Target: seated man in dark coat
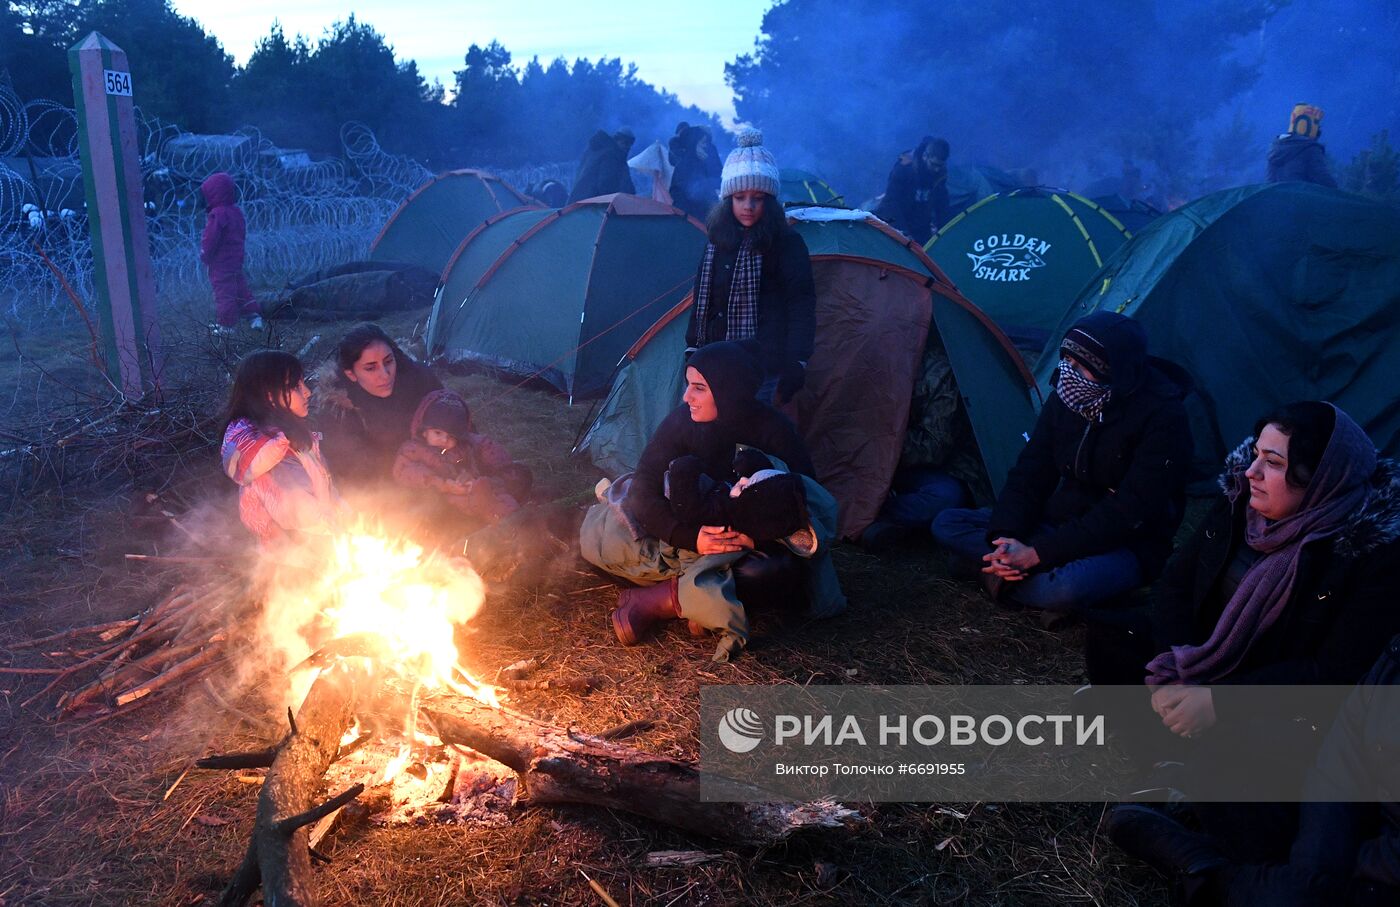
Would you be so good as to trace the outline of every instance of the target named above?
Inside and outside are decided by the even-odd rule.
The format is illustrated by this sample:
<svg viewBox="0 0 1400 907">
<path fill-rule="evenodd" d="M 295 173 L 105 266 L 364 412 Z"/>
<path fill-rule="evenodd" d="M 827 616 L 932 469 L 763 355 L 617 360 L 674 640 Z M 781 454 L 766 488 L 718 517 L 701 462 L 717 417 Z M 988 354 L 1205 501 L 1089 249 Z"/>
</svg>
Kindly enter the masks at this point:
<svg viewBox="0 0 1400 907">
<path fill-rule="evenodd" d="M 967 566 L 981 567 L 989 594 L 996 600 L 1052 611 L 1075 611 L 1112 599 L 1155 579 L 1171 552 L 1173 538 L 1184 514 L 1184 490 L 1193 443 L 1183 400 L 1191 381 L 1177 366 L 1148 357 L 1146 335 L 1139 324 L 1120 314 L 1100 311 L 1078 320 L 1064 338 L 1053 396 L 1047 401 L 992 510 L 945 509 L 931 526 L 936 540 Z"/>
<path fill-rule="evenodd" d="M 1337 184 L 1328 167 L 1324 147 L 1320 141 L 1323 110 L 1307 104 L 1296 104 L 1291 114 L 1289 132 L 1279 136 L 1274 140 L 1269 153 L 1266 181 L 1271 183 L 1295 181 L 1311 183 L 1336 188 Z"/>
</svg>

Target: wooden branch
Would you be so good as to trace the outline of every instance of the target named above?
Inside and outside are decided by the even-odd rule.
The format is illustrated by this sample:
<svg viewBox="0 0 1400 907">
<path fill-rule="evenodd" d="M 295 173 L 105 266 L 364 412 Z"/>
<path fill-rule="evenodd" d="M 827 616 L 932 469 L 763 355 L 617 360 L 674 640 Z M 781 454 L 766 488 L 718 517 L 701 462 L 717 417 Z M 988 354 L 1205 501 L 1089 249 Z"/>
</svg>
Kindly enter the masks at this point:
<svg viewBox="0 0 1400 907">
<path fill-rule="evenodd" d="M 249 853 L 262 884 L 264 902 L 279 907 L 302 907 L 319 903 L 313 881 L 306 823 L 316 820 L 332 802 L 316 806 L 316 796 L 324 774 L 338 751 L 339 741 L 352 722 L 357 685 L 364 672 L 339 665 L 322 673 L 313 683 L 295 717 L 289 715 L 292 730 L 276 754 L 260 792 Z M 253 893 L 247 883 L 251 874 L 247 858 L 225 890 L 221 905 L 241 907 Z"/>
<path fill-rule="evenodd" d="M 279 833 L 289 835 L 294 831 L 306 825 L 314 823 L 336 811 L 356 798 L 365 788 L 364 784 L 356 783 L 338 795 L 311 809 L 301 814 L 283 819 L 278 822 L 276 828 Z"/>
<path fill-rule="evenodd" d="M 136 687 L 119 694 L 115 698 L 116 707 L 120 707 L 137 700 L 155 693 L 194 673 L 212 663 L 220 657 L 222 653 L 217 645 L 211 645 L 197 654 L 174 665 L 155 677 Z"/>
<path fill-rule="evenodd" d="M 464 698 L 442 699 L 432 702 L 422 710 L 443 742 L 464 745 L 515 770 L 530 802 L 584 804 L 622 810 L 699 835 L 747 843 L 769 844 L 802 830 L 843 827 L 857 818 L 857 814 L 834 803 L 801 804 L 701 802 L 699 773 L 693 765 L 559 728 Z"/>
<path fill-rule="evenodd" d="M 9 648 L 16 650 L 31 648 L 49 643 L 79 638 L 89 635 L 100 635 L 105 633 L 134 628 L 139 622 L 139 618 L 130 618 L 90 626 L 75 628 L 41 637 L 19 642 Z"/>
</svg>

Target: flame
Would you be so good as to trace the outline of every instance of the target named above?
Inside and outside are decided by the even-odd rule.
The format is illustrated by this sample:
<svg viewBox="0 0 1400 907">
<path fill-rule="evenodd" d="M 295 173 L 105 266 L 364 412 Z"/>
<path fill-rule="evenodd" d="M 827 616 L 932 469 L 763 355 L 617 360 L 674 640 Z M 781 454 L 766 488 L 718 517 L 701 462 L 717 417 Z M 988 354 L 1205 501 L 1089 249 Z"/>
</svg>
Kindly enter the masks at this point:
<svg viewBox="0 0 1400 907">
<path fill-rule="evenodd" d="M 345 747 L 358 740 L 362 733 L 361 724 L 357 717 L 352 726 L 343 734 L 339 744 L 341 748 Z"/>
<path fill-rule="evenodd" d="M 464 561 L 425 554 L 419 545 L 367 532 L 352 532 L 333 538 L 327 563 L 319 578 L 317 599 L 327 602 L 320 615 L 332 638 L 358 635 L 372 640 L 373 656 L 378 664 L 433 689 L 450 681 L 460 658 L 454 640 L 455 627 L 473 617 L 484 595 L 480 578 Z"/>
<path fill-rule="evenodd" d="M 394 780 L 397 776 L 410 763 L 412 752 L 412 746 L 408 742 L 400 745 L 398 753 L 386 765 L 380 781 L 381 784 L 388 783 Z"/>
</svg>

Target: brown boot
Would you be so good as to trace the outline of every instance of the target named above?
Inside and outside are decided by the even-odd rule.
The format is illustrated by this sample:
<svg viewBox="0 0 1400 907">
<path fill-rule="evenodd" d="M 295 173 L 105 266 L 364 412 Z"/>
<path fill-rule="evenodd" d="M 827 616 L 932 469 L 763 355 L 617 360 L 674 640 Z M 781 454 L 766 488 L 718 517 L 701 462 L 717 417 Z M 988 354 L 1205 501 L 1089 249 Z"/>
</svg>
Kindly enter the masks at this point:
<svg viewBox="0 0 1400 907">
<path fill-rule="evenodd" d="M 651 632 L 655 624 L 663 620 L 679 618 L 680 614 L 677 592 L 678 580 L 673 578 L 652 586 L 620 591 L 617 609 L 612 613 L 611 620 L 616 636 L 624 646 L 636 645 Z"/>
</svg>

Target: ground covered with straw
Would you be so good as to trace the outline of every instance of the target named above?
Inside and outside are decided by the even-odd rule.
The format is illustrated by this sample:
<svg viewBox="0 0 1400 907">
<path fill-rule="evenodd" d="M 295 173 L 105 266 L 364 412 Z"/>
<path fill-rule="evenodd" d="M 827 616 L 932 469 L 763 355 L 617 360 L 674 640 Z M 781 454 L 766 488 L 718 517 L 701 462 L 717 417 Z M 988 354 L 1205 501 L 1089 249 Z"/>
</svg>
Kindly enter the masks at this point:
<svg viewBox="0 0 1400 907">
<path fill-rule="evenodd" d="M 326 904 L 601 904 L 584 873 L 622 904 L 1162 904 L 1166 899 L 1158 878 L 1120 856 L 1098 833 L 1102 804 L 855 804 L 871 821 L 856 832 L 796 840 L 768 850 L 739 849 L 657 827 L 617 811 L 516 806 L 501 826 L 352 827 L 323 841 L 332 862 L 315 871 Z M 171 388 L 163 405 L 121 410 L 84 360 L 82 327 L 13 327 L 14 342 L 0 354 L 0 381 L 6 388 L 0 473 L 10 516 L 0 528 L 0 669 L 43 667 L 43 651 L 13 649 L 18 642 L 80 625 L 128 618 L 204 567 L 129 562 L 125 554 L 187 552 L 231 537 L 232 487 L 216 470 L 217 410 L 238 355 L 267 343 L 319 360 L 347 325 L 277 323 L 271 331 L 212 338 L 195 315 L 171 319 Z M 1082 683 L 1081 631 L 1048 632 L 1028 615 L 994 609 L 970 585 L 949 580 L 940 554 L 925 540 L 880 557 L 844 545 L 835 555 L 851 608 L 833 621 L 809 622 L 759 617 L 751 651 L 729 665 L 711 663 L 712 642 L 672 630 L 633 650 L 616 645 L 606 618 L 617 589 L 570 554 L 524 568 L 488 591 L 487 605 L 460 639 L 464 663 L 486 677 L 520 659 L 536 658 L 539 678 L 592 680 L 587 694 L 574 684 L 511 692 L 513 709 L 589 733 L 645 718 L 653 723 L 627 742 L 678 759 L 698 756 L 698 688 L 703 684 Z M 189 770 L 193 760 L 208 753 L 259 749 L 279 739 L 285 727 L 272 679 L 231 692 L 217 683 L 196 683 L 126 714 L 54 721 L 53 694 L 23 706 L 51 679 L 44 674 L 0 673 L 0 904 L 213 904 L 245 850 L 262 773 Z M 587 412 L 550 392 L 478 375 L 444 375 L 447 384 L 468 397 L 481 430 L 500 438 L 535 472 L 542 498 L 578 498 L 599 474 L 567 453 Z M 702 849 L 714 858 L 690 868 L 648 868 L 648 852 Z M 421 329 L 422 314 L 385 321 L 394 335 L 411 338 Z M 181 516 L 179 528 L 151 513 L 147 493 Z"/>
</svg>

